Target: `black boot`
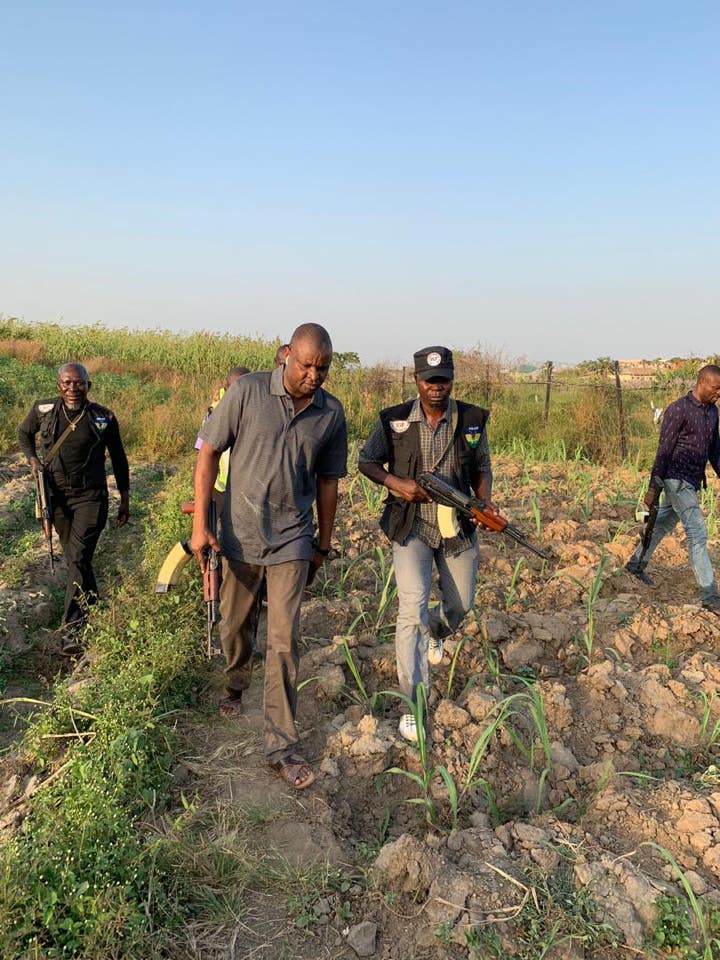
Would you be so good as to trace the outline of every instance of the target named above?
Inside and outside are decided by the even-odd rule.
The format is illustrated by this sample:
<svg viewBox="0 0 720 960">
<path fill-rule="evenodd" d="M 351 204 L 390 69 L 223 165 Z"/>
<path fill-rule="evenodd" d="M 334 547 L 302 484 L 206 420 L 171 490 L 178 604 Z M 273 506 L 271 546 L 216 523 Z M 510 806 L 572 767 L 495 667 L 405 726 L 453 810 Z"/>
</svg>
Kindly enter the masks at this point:
<svg viewBox="0 0 720 960">
<path fill-rule="evenodd" d="M 629 573 L 634 576 L 647 586 L 653 586 L 654 582 L 651 577 L 649 577 L 645 571 L 644 567 L 639 567 L 633 564 L 630 560 L 625 566 L 625 570 Z"/>
</svg>

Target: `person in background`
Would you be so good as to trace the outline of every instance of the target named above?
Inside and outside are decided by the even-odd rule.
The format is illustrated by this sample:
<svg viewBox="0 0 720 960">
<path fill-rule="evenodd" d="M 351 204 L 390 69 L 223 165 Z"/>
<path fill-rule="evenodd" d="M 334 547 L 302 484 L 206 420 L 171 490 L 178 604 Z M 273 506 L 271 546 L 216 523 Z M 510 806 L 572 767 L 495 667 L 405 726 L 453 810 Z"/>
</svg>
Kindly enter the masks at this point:
<svg viewBox="0 0 720 960">
<path fill-rule="evenodd" d="M 658 513 L 648 549 L 642 557 L 642 540 L 626 565 L 626 570 L 647 585 L 653 586 L 653 581 L 645 572 L 647 564 L 663 538 L 673 530 L 679 519 L 685 531 L 690 564 L 699 589 L 701 606 L 720 615 L 720 597 L 707 548 L 707 527 L 697 495 L 706 482 L 706 464 L 710 463 L 716 475 L 720 476 L 720 442 L 716 402 L 720 399 L 720 367 L 711 363 L 700 369 L 694 389 L 668 406 L 663 417 L 656 456 L 651 472 L 649 488 L 644 502 L 649 509 L 664 494 Z"/>
<path fill-rule="evenodd" d="M 120 497 L 116 526 L 123 526 L 129 519 L 129 469 L 117 420 L 111 410 L 88 400 L 88 393 L 92 385 L 85 366 L 74 362 L 65 364 L 59 369 L 57 384 L 59 396 L 36 401 L 20 425 L 17 433 L 20 449 L 27 458 L 34 475 L 43 467 L 48 478 L 54 525 L 61 542 L 68 575 L 61 626 L 62 654 L 72 657 L 82 652 L 81 630 L 87 618 L 87 607 L 97 601 L 98 589 L 92 565 L 95 550 L 108 516 L 108 493 L 105 463 L 108 452 Z"/>
<path fill-rule="evenodd" d="M 202 421 L 201 431 L 212 414 L 215 408 L 232 384 L 242 376 L 251 373 L 248 368 L 241 366 L 231 367 L 228 372 L 223 385 L 216 393 Z M 216 504 L 218 517 L 222 509 L 228 474 L 229 454 L 227 450 L 220 459 L 218 473 L 213 490 L 213 498 Z M 199 434 L 194 445 L 196 451 L 200 450 L 203 442 Z"/>
</svg>

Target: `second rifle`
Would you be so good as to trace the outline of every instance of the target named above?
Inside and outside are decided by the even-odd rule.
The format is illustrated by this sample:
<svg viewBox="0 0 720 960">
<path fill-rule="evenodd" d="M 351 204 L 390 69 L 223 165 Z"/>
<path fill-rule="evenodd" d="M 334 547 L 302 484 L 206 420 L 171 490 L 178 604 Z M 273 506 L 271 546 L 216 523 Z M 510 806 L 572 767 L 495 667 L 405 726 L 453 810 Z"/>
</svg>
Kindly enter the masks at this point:
<svg viewBox="0 0 720 960">
<path fill-rule="evenodd" d="M 48 547 L 50 572 L 54 575 L 54 557 L 52 536 L 53 528 L 53 512 L 49 482 L 45 471 L 41 466 L 35 474 L 35 518 L 41 522 L 44 538 Z"/>
<path fill-rule="evenodd" d="M 220 621 L 220 607 L 221 563 L 219 553 L 208 546 L 205 550 L 205 569 L 203 575 L 203 593 L 207 608 L 207 654 L 209 658 L 222 652 L 214 642 L 213 634 L 214 628 Z M 215 502 L 211 499 L 208 508 L 208 528 L 217 536 L 217 510 Z"/>
<path fill-rule="evenodd" d="M 214 640 L 214 629 L 220 620 L 220 604 L 219 597 L 221 581 L 221 562 L 219 553 L 208 546 L 204 551 L 205 567 L 203 574 L 203 596 L 207 611 L 207 657 L 220 654 L 221 650 Z M 181 541 L 174 546 L 163 563 L 156 582 L 155 593 L 167 594 L 178 582 L 183 568 L 193 557 L 188 541 Z M 217 511 L 215 502 L 211 500 L 208 508 L 207 521 L 209 529 L 217 531 Z M 193 514 L 195 510 L 194 502 L 187 502 L 182 504 L 182 513 Z"/>
</svg>

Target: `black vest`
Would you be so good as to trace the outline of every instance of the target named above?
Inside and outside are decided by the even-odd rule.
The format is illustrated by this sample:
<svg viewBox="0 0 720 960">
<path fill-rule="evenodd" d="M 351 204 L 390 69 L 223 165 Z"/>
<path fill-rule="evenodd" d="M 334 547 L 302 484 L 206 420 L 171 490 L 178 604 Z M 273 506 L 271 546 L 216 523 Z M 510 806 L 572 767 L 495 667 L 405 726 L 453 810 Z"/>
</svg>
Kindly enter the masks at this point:
<svg viewBox="0 0 720 960">
<path fill-rule="evenodd" d="M 107 426 L 114 417 L 113 412 L 97 403 L 86 401 L 86 415 L 93 440 L 87 450 L 87 454 L 82 474 L 71 478 L 65 475 L 60 457 L 56 455 L 49 467 L 49 472 L 54 483 L 61 487 L 70 486 L 84 489 L 89 488 L 104 488 L 107 484 L 105 465 L 105 443 L 103 432 L 97 424 Z M 66 427 L 59 423 L 62 398 L 57 398 L 38 402 L 38 406 L 44 406 L 52 403 L 52 409 L 44 413 L 39 413 L 39 428 L 38 433 L 44 455 L 40 459 L 44 462 L 47 454 Z"/>
<path fill-rule="evenodd" d="M 381 411 L 380 418 L 390 453 L 387 471 L 401 478 L 416 479 L 420 472 L 420 461 L 421 453 L 418 422 L 411 422 L 405 430 L 400 432 L 392 428 L 391 422 L 406 421 L 415 401 L 410 401 Z M 458 416 L 453 442 L 460 473 L 457 481 L 459 489 L 466 493 L 473 493 L 477 479 L 475 464 L 476 437 L 482 436 L 490 413 L 486 409 L 456 400 Z M 418 504 L 405 501 L 388 493 L 379 526 L 391 540 L 404 544 L 412 529 Z M 472 536 L 475 527 L 465 518 L 460 517 L 461 528 L 466 536 Z M 472 446 L 467 440 L 468 435 L 474 440 Z"/>
</svg>

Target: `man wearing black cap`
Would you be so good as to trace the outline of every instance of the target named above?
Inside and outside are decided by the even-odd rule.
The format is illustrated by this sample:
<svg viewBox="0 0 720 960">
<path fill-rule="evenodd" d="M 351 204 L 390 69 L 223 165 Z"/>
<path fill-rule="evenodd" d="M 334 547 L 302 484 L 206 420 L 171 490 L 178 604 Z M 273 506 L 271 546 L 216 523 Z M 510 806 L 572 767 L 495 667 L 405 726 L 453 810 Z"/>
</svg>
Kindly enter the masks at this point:
<svg viewBox="0 0 720 960">
<path fill-rule="evenodd" d="M 399 603 L 396 633 L 396 656 L 400 690 L 414 700 L 418 683 L 428 686 L 428 663 L 440 664 L 443 654 L 443 638 L 454 632 L 473 604 L 478 566 L 477 543 L 473 524 L 464 518 L 453 517 L 452 529 L 439 530 L 437 506 L 415 480 L 422 472 L 431 472 L 466 493 L 473 493 L 491 506 L 492 471 L 486 434 L 487 410 L 451 398 L 454 374 L 452 352 L 443 346 L 431 346 L 414 353 L 415 377 L 419 398 L 381 411 L 375 427 L 359 455 L 359 470 L 371 480 L 390 490 L 379 525 L 391 540 Z M 433 561 L 438 569 L 441 599 L 438 609 L 428 609 Z M 417 740 L 414 714 L 408 713 L 401 716 L 400 733 L 406 740 Z"/>
</svg>

